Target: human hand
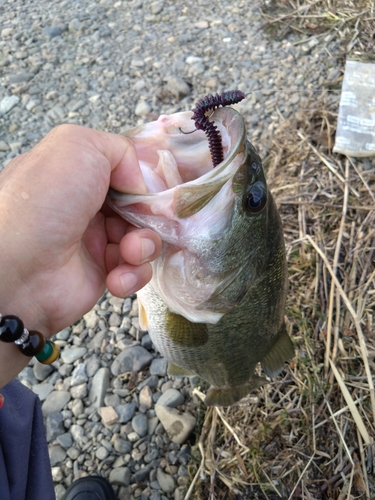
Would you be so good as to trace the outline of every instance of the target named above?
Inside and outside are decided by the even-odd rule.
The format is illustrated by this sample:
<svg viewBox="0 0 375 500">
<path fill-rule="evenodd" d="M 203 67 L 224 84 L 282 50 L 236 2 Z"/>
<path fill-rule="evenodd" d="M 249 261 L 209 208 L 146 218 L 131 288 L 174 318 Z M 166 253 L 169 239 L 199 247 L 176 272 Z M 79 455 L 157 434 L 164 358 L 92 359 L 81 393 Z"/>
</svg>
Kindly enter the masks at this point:
<svg viewBox="0 0 375 500">
<path fill-rule="evenodd" d="M 157 257 L 161 247 L 160 238 L 151 230 L 134 228 L 103 205 L 109 186 L 131 193 L 146 193 L 145 187 L 134 148 L 129 139 L 72 125 L 63 125 L 54 129 L 29 152 L 16 157 L 0 175 L 0 260 L 1 264 L 0 301 L 0 313 L 18 315 L 29 330 L 34 329 L 49 337 L 63 328 L 73 323 L 94 306 L 107 286 L 112 294 L 122 297 L 133 293 L 145 285 L 152 276 L 149 261 Z"/>
</svg>

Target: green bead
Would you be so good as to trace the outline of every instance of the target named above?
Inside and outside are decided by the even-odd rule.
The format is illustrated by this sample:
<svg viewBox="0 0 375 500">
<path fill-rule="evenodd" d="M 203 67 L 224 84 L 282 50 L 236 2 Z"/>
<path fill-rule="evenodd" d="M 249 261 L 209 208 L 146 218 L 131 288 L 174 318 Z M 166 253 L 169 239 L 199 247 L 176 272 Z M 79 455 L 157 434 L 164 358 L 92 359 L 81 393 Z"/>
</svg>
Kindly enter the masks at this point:
<svg viewBox="0 0 375 500">
<path fill-rule="evenodd" d="M 38 361 L 44 364 L 50 364 L 54 362 L 57 358 L 59 354 L 59 349 L 55 343 L 48 340 L 45 340 L 45 345 L 43 349 L 40 353 L 35 356 Z"/>
</svg>

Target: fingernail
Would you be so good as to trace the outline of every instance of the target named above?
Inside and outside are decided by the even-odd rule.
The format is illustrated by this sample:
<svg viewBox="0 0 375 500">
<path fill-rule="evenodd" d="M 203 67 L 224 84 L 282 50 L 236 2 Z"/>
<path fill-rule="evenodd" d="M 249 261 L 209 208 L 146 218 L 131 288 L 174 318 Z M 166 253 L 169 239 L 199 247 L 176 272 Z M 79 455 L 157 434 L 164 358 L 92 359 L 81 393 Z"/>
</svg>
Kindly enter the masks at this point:
<svg viewBox="0 0 375 500">
<path fill-rule="evenodd" d="M 123 286 L 124 294 L 125 295 L 129 294 L 135 287 L 137 285 L 138 279 L 136 275 L 130 272 L 127 272 L 119 276 L 122 286 Z"/>
<path fill-rule="evenodd" d="M 144 261 L 151 257 L 155 251 L 155 246 L 154 242 L 150 239 L 146 238 L 142 238 L 141 242 L 142 248 L 142 261 Z"/>
</svg>

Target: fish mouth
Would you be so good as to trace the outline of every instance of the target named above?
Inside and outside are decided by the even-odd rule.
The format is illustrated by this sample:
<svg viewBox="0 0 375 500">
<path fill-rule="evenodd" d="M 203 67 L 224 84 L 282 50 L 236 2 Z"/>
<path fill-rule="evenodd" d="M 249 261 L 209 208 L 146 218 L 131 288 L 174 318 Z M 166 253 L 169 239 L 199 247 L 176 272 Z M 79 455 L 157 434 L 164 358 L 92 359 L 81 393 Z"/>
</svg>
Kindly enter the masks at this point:
<svg viewBox="0 0 375 500">
<path fill-rule="evenodd" d="M 135 147 L 148 194 L 128 194 L 110 188 L 106 200 L 112 208 L 130 222 L 139 226 L 139 222 L 132 215 L 133 209 L 129 206 L 139 204 L 151 206 L 170 205 L 175 217 L 186 218 L 201 210 L 220 190 L 228 180 L 232 178 L 244 160 L 245 150 L 246 130 L 242 116 L 234 108 L 224 107 L 216 110 L 211 117 L 221 134 L 224 160 L 214 168 L 212 162 L 207 138 L 203 131 L 198 130 L 194 131 L 191 112 L 185 112 L 168 115 L 161 115 L 158 120 L 128 131 L 124 135 L 131 139 Z"/>
</svg>

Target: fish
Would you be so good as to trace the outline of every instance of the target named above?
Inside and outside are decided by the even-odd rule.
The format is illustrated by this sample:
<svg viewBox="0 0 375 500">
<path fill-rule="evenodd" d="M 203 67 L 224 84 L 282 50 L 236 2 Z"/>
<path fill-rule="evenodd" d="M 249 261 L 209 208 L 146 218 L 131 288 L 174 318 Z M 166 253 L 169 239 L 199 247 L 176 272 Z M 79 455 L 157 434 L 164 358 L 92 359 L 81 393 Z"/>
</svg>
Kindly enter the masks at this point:
<svg viewBox="0 0 375 500">
<path fill-rule="evenodd" d="M 274 377 L 282 371 L 285 362 L 294 358 L 294 349 L 285 324 L 285 306 L 288 283 L 285 247 L 282 224 L 275 202 L 267 185 L 261 160 L 254 147 L 246 138 L 246 128 L 243 116 L 232 107 L 220 107 L 210 117 L 221 134 L 224 160 L 213 168 L 206 134 L 200 130 L 192 131 L 191 112 L 183 112 L 160 116 L 158 120 L 125 132 L 135 146 L 148 194 L 129 194 L 109 189 L 107 203 L 127 221 L 138 227 L 153 229 L 162 239 L 161 255 L 152 263 L 153 276 L 150 282 L 138 292 L 139 320 L 141 329 L 147 330 L 156 349 L 169 361 L 168 372 L 170 376 L 198 376 L 210 385 L 204 401 L 207 406 L 231 406 L 269 380 L 254 373 L 259 361 L 267 377 Z"/>
</svg>

